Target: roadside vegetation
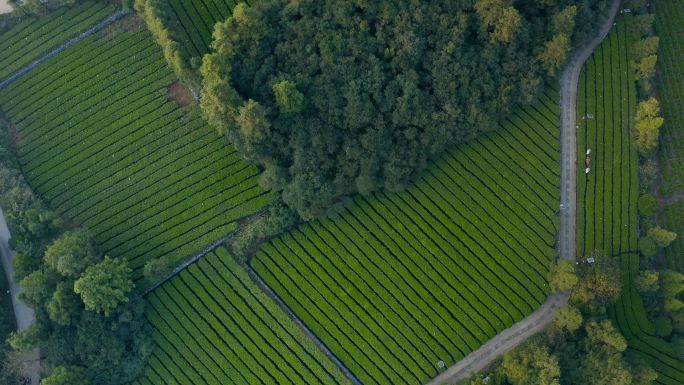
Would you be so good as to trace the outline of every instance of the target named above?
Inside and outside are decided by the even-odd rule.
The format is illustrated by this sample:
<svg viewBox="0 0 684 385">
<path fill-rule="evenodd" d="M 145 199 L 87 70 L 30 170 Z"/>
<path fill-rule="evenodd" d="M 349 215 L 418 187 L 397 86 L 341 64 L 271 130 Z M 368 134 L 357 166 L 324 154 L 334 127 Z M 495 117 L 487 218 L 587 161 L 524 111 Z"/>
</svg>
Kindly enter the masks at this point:
<svg viewBox="0 0 684 385">
<path fill-rule="evenodd" d="M 576 267 L 565 260 L 553 269 L 550 280 L 554 289 L 570 293 L 569 304 L 557 311 L 554 321 L 545 331 L 533 337 L 513 351 L 507 353 L 493 365 L 492 369 L 471 379 L 462 381 L 460 385 L 521 385 L 525 384 L 546 385 L 568 385 L 581 384 L 604 385 L 648 385 L 660 378 L 641 356 L 628 349 L 628 341 L 610 319 L 608 309 L 614 306 L 622 290 L 621 269 L 618 259 L 603 253 L 596 253 L 593 263 L 582 263 Z"/>
<path fill-rule="evenodd" d="M 555 325 L 524 346 L 507 355 L 486 374 L 467 382 L 471 384 L 506 384 L 515 385 L 528 383 L 551 384 L 681 384 L 684 380 L 684 364 L 682 360 L 682 293 L 684 275 L 668 269 L 657 261 L 658 252 L 677 238 L 677 234 L 659 226 L 655 217 L 659 204 L 653 193 L 658 180 L 655 155 L 659 146 L 667 146 L 660 137 L 660 128 L 663 124 L 659 103 L 655 96 L 654 78 L 659 39 L 652 30 L 653 16 L 645 2 L 632 1 L 625 4 L 629 11 L 619 18 L 612 32 L 587 62 L 581 77 L 578 99 L 578 161 L 585 161 L 586 168 L 578 169 L 578 274 L 580 284 L 572 289 L 570 307 L 557 312 Z M 584 273 L 594 270 L 600 286 L 581 291 Z M 569 266 L 559 271 L 551 282 L 569 283 L 564 290 L 573 285 Z M 609 300 L 598 303 L 577 301 L 602 291 L 610 293 Z"/>
</svg>

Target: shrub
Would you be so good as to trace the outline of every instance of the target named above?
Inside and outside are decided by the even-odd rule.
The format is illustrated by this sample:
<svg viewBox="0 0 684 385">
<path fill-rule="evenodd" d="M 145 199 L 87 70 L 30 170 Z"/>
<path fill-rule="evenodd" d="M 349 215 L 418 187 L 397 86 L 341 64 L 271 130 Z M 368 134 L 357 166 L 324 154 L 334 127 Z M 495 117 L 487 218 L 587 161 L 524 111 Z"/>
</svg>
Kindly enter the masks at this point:
<svg viewBox="0 0 684 385">
<path fill-rule="evenodd" d="M 638 202 L 638 207 L 639 211 L 642 216 L 652 216 L 655 214 L 658 207 L 658 203 L 655 197 L 651 194 L 644 194 L 639 197 Z"/>
<path fill-rule="evenodd" d="M 648 237 L 652 239 L 658 247 L 664 248 L 668 246 L 677 238 L 677 234 L 675 233 L 659 227 L 655 227 L 648 230 Z"/>
<path fill-rule="evenodd" d="M 641 193 L 645 193 L 651 190 L 658 177 L 659 173 L 654 160 L 650 159 L 645 159 L 643 163 L 639 167 L 639 189 Z"/>
<path fill-rule="evenodd" d="M 661 337 L 667 337 L 671 334 L 673 329 L 671 320 L 665 316 L 658 316 L 654 321 L 655 330 L 657 335 Z"/>
<path fill-rule="evenodd" d="M 640 238 L 638 244 L 639 250 L 643 256 L 649 259 L 653 258 L 657 252 L 657 246 L 655 242 L 649 237 L 644 237 Z"/>
</svg>

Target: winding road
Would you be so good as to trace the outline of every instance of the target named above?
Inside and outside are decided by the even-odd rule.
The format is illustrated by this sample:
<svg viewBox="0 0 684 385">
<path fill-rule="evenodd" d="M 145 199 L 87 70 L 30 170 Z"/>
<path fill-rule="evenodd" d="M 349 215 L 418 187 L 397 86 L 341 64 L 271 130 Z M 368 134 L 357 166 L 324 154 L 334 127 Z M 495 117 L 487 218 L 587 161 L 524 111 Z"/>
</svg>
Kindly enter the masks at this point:
<svg viewBox="0 0 684 385">
<path fill-rule="evenodd" d="M 573 262 L 576 257 L 576 187 L 577 165 L 576 130 L 576 102 L 579 78 L 583 65 L 595 49 L 609 33 L 621 4 L 622 0 L 613 0 L 608 16 L 596 37 L 583 48 L 575 53 L 560 76 L 561 98 L 561 191 L 559 249 L 559 257 Z M 527 317 L 497 335 L 481 347 L 450 367 L 432 380 L 426 385 L 442 385 L 453 384 L 485 368 L 502 354 L 514 348 L 531 336 L 542 330 L 553 321 L 556 310 L 567 303 L 569 293 L 558 293 L 550 296 L 540 308 Z"/>
</svg>

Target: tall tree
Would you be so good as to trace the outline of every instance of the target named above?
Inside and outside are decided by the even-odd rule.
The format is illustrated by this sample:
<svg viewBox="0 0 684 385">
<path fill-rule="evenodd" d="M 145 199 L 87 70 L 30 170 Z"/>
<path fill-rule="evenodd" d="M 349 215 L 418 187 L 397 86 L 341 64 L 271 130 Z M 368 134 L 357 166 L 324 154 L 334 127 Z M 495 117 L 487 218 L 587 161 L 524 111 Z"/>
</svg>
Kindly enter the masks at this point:
<svg viewBox="0 0 684 385">
<path fill-rule="evenodd" d="M 502 365 L 502 370 L 512 385 L 559 385 L 561 373 L 558 358 L 551 354 L 546 346 L 531 343 L 512 353 L 508 353 L 504 355 Z"/>
<path fill-rule="evenodd" d="M 664 124 L 664 120 L 661 116 L 659 102 L 653 97 L 639 103 L 635 115 L 635 120 L 636 142 L 638 150 L 644 155 L 652 151 L 657 147 L 660 127 Z"/>
<path fill-rule="evenodd" d="M 83 232 L 66 232 L 46 249 L 44 258 L 47 265 L 64 276 L 74 278 L 78 277 L 86 268 L 97 260 L 94 250 L 91 245 L 87 235 Z"/>
<path fill-rule="evenodd" d="M 657 246 L 663 248 L 667 247 L 677 238 L 677 234 L 671 231 L 659 227 L 655 227 L 648 230 L 648 237 L 653 239 Z"/>
<path fill-rule="evenodd" d="M 95 265 L 88 267 L 85 272 L 74 284 L 74 291 L 81 296 L 86 309 L 97 312 L 101 312 L 108 315 L 118 307 L 121 302 L 129 302 L 128 293 L 135 287 L 130 277 L 131 270 L 124 258 L 111 258 L 106 255 L 103 261 Z"/>
<path fill-rule="evenodd" d="M 205 55 L 201 69 L 204 80 L 201 106 L 206 118 L 222 133 L 226 134 L 246 159 L 263 167 L 262 186 L 281 192 L 283 201 L 308 220 L 325 214 L 327 209 L 355 193 L 367 194 L 382 189 L 396 192 L 408 184 L 436 155 L 449 146 L 460 144 L 497 127 L 497 123 L 519 104 L 533 101 L 549 73 L 555 74 L 567 58 L 579 21 L 591 26 L 602 5 L 595 1 L 514 2 L 507 0 L 484 0 L 457 2 L 450 0 L 416 1 L 299 0 L 263 0 L 249 6 L 237 5 L 229 18 L 215 27 L 212 53 Z"/>
<path fill-rule="evenodd" d="M 40 385 L 91 385 L 92 383 L 87 376 L 85 371 L 83 368 L 74 366 L 60 366 L 53 369 L 52 373 L 41 381 Z"/>
</svg>

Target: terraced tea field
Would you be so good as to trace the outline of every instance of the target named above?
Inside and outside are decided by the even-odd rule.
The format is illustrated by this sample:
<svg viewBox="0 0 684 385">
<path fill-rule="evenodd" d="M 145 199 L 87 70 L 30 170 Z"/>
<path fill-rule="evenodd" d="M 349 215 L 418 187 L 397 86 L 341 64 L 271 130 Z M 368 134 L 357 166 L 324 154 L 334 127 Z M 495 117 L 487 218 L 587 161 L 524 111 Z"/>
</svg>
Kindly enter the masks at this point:
<svg viewBox="0 0 684 385">
<path fill-rule="evenodd" d="M 218 249 L 191 266 L 156 290 L 148 296 L 147 316 L 155 328 L 154 337 L 157 347 L 143 375 L 133 385 L 161 385 L 172 384 L 197 385 L 258 384 L 262 383 L 295 384 L 348 384 L 349 381 L 277 305 L 254 284 L 244 269 L 238 265 L 224 249 Z"/>
<path fill-rule="evenodd" d="M 85 30 L 103 20 L 115 12 L 115 5 L 109 5 L 104 2 L 87 2 L 82 5 L 72 8 L 61 8 L 53 12 L 49 16 L 38 19 L 28 18 L 0 34 L 0 82 L 50 50 L 74 37 Z"/>
<path fill-rule="evenodd" d="M 256 212 L 272 200 L 272 196 L 257 185 L 257 169 L 244 163 L 236 152 L 204 122 L 195 110 L 178 106 L 169 96 L 169 86 L 176 80 L 148 32 L 138 28 L 131 31 L 100 32 L 43 64 L 28 77 L 24 77 L 0 92 L 0 107 L 13 125 L 23 171 L 32 187 L 63 216 L 85 226 L 93 235 L 101 251 L 113 256 L 125 256 L 130 262 L 136 278 L 140 278 L 144 264 L 151 259 L 167 255 L 178 259 L 195 253 L 234 230 L 238 219 Z"/>
<path fill-rule="evenodd" d="M 518 111 L 495 133 L 489 134 L 462 148 L 452 150 L 428 167 L 424 176 L 401 193 L 383 194 L 357 198 L 338 215 L 302 226 L 264 245 L 252 262 L 253 268 L 354 374 L 365 384 L 418 384 L 427 382 L 439 372 L 438 363 L 442 361 L 449 366 L 537 308 L 547 297 L 546 273 L 555 253 L 554 244 L 558 228 L 557 211 L 559 204 L 559 121 L 558 92 L 554 89 L 533 107 Z"/>
<path fill-rule="evenodd" d="M 684 101 L 684 53 L 681 46 L 684 41 L 684 8 L 679 0 L 659 0 L 655 2 L 656 8 L 656 31 L 660 39 L 657 86 L 665 120 L 665 124 L 661 130 L 661 139 L 659 143 L 659 150 L 660 162 L 663 176 L 660 194 L 663 201 L 663 206 L 659 218 L 661 225 L 678 233 L 679 237 L 666 250 L 667 261 L 670 268 L 684 271 L 684 170 L 681 166 L 684 162 Z"/>
<path fill-rule="evenodd" d="M 636 86 L 628 66 L 630 44 L 635 39 L 627 33 L 628 16 L 618 18 L 618 24 L 585 65 L 580 81 L 578 99 L 578 160 L 584 164 L 586 150 L 591 148 L 591 172 L 585 176 L 584 167 L 578 167 L 578 221 L 577 225 L 578 252 L 580 256 L 590 255 L 595 250 L 603 250 L 615 258 L 620 258 L 623 282 L 623 293 L 619 301 L 610 311 L 612 318 L 627 339 L 630 348 L 640 353 L 658 372 L 657 384 L 684 384 L 684 363 L 677 358 L 672 346 L 654 335 L 654 328 L 647 317 L 642 298 L 636 289 L 633 281 L 639 269 L 639 258 L 637 248 L 638 156 L 630 135 L 631 120 L 635 110 L 636 100 Z"/>
<path fill-rule="evenodd" d="M 214 26 L 217 22 L 222 22 L 232 14 L 232 9 L 240 1 L 234 0 L 192 0 L 188 1 L 174 0 L 164 0 L 159 3 L 164 16 L 162 19 L 166 26 L 171 32 L 172 38 L 179 43 L 189 57 L 200 58 L 209 51 L 209 46 L 212 40 L 212 34 Z M 256 0 L 249 0 L 244 3 L 251 4 Z"/>
</svg>

